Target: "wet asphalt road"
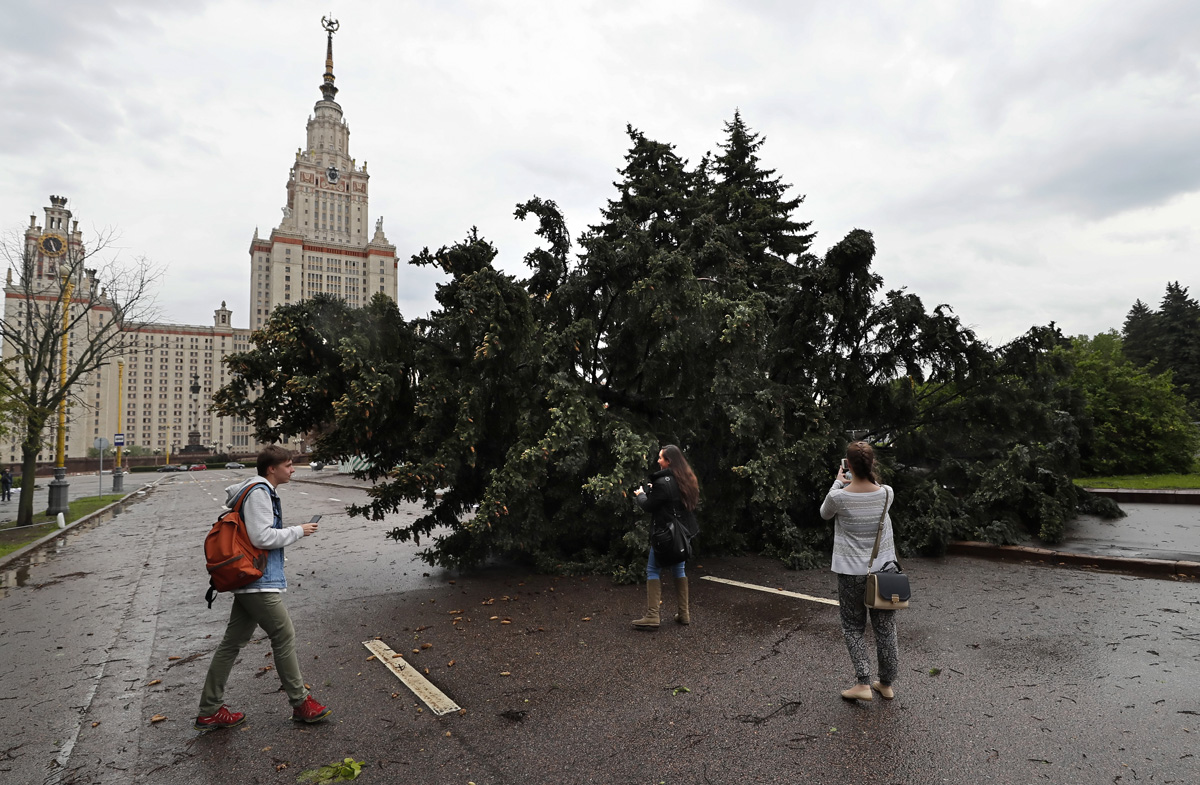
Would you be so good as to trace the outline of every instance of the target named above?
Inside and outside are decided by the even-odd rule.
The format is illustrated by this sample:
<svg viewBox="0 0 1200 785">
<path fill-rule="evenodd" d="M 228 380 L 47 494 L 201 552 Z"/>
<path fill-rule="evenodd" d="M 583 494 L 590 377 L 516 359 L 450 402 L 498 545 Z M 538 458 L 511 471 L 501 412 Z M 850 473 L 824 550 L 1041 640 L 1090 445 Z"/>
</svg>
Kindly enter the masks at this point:
<svg viewBox="0 0 1200 785">
<path fill-rule="evenodd" d="M 1125 519 L 1105 520 L 1092 516 L 1081 516 L 1066 527 L 1066 541 L 1057 549 L 1095 555 L 1172 560 L 1200 561 L 1200 505 L 1141 502 L 1122 502 L 1120 506 L 1128 514 Z M 1031 541 L 1027 544 L 1039 546 L 1043 544 Z"/>
<path fill-rule="evenodd" d="M 853 680 L 834 607 L 702 581 L 708 574 L 831 598 L 835 579 L 826 571 L 791 572 L 766 559 L 702 559 L 690 567 L 694 623 L 642 634 L 627 626 L 642 610 L 644 589 L 599 579 L 538 576 L 498 568 L 461 576 L 429 568 L 413 558 L 417 547 L 384 539 L 385 524 L 349 519 L 343 509 L 364 492 L 297 481 L 281 489 L 289 524 L 322 512 L 320 533 L 288 548 L 288 605 L 298 631 L 301 665 L 316 697 L 335 709 L 329 724 L 294 728 L 263 637 L 247 646 L 231 678 L 225 699 L 250 718 L 242 727 L 201 736 L 190 728 L 207 664 L 229 611 L 227 595 L 207 610 L 201 542 L 224 497 L 221 488 L 249 471 L 173 475 L 109 522 L 84 525 L 25 567 L 0 577 L 0 783 L 295 783 L 300 772 L 350 755 L 367 764 L 359 783 L 785 783 L 1197 783 L 1200 769 L 1200 583 L 966 559 L 908 560 L 916 602 L 899 619 L 903 674 L 895 701 L 848 705 L 837 694 Z M 462 715 L 432 716 L 361 644 L 378 635 L 465 709 Z M 675 597 L 664 588 L 665 611 Z"/>
</svg>

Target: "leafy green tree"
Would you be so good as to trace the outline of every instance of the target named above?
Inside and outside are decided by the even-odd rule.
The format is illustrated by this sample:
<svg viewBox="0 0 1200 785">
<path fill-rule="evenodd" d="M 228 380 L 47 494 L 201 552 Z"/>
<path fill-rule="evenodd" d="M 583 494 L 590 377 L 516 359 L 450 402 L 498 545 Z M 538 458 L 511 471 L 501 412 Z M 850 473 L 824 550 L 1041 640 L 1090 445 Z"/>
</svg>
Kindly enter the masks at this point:
<svg viewBox="0 0 1200 785">
<path fill-rule="evenodd" d="M 1186 399 L 1174 388 L 1171 371 L 1157 373 L 1137 366 L 1126 359 L 1120 336 L 1113 331 L 1090 338 L 1080 336 L 1073 339 L 1071 347 L 1060 349 L 1071 361 L 1073 368 L 1069 383 L 1085 401 L 1084 437 L 1080 447 L 1081 468 L 1084 475 L 1098 475 L 1189 472 L 1192 468 L 1200 437 L 1189 416 Z"/>
</svg>

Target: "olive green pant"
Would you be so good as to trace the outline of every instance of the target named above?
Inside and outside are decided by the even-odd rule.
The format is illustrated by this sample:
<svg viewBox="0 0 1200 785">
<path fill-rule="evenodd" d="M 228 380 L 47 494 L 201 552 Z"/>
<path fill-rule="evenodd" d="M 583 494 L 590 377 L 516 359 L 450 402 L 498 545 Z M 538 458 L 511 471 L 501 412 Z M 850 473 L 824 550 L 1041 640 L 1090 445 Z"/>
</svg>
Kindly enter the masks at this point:
<svg viewBox="0 0 1200 785">
<path fill-rule="evenodd" d="M 272 647 L 274 668 L 293 708 L 301 705 L 308 694 L 300 669 L 295 644 L 295 632 L 281 594 L 277 592 L 234 594 L 230 617 L 223 639 L 216 649 L 206 677 L 199 708 L 199 716 L 210 716 L 223 705 L 223 696 L 228 677 L 241 649 L 251 640 L 256 628 L 260 627 L 268 634 Z"/>
</svg>

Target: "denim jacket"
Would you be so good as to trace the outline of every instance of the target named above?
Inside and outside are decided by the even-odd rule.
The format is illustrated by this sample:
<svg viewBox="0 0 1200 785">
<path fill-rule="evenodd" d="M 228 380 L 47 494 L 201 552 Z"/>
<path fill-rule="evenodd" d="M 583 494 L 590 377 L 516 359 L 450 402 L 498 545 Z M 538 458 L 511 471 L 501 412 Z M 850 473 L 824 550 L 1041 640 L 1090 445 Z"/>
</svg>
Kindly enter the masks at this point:
<svg viewBox="0 0 1200 785">
<path fill-rule="evenodd" d="M 267 563 L 261 578 L 234 592 L 237 593 L 248 593 L 266 591 L 286 591 L 287 583 L 284 571 L 284 549 L 283 545 L 267 550 Z M 269 494 L 272 516 L 271 528 L 279 530 L 283 529 L 281 502 L 273 487 L 265 479 L 257 477 L 245 483 L 238 484 L 227 489 L 230 498 L 229 505 L 236 503 L 237 495 L 249 484 L 260 486 Z M 245 496 L 242 513 L 249 530 L 252 522 L 247 513 L 254 514 L 247 508 L 252 498 L 259 493 L 259 487 L 254 487 Z M 284 539 L 295 541 L 297 537 Z M 260 509 L 262 505 L 254 505 Z"/>
</svg>

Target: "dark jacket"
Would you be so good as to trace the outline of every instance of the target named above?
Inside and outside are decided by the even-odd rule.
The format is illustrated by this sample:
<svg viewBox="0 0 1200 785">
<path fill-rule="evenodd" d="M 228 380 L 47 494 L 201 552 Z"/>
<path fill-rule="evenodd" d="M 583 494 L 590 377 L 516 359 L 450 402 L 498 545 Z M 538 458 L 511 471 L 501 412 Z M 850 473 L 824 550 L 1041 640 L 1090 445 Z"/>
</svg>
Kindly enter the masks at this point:
<svg viewBox="0 0 1200 785">
<path fill-rule="evenodd" d="M 689 536 L 695 536 L 698 532 L 698 524 L 692 511 L 686 509 L 682 502 L 678 485 L 670 469 L 663 469 L 652 474 L 650 486 L 646 486 L 646 493 L 635 497 L 640 507 L 650 513 L 652 518 L 652 530 L 666 530 L 672 521 L 677 520 L 683 524 Z"/>
</svg>

